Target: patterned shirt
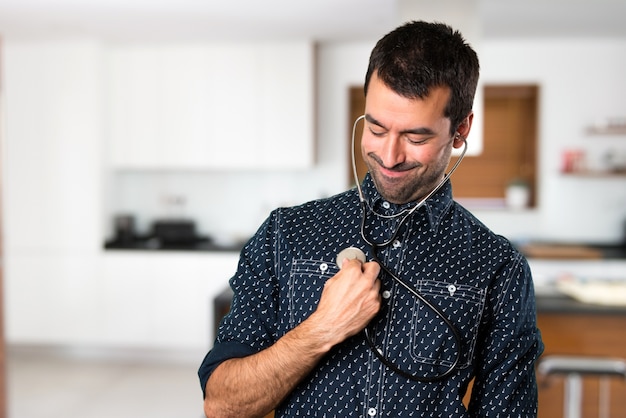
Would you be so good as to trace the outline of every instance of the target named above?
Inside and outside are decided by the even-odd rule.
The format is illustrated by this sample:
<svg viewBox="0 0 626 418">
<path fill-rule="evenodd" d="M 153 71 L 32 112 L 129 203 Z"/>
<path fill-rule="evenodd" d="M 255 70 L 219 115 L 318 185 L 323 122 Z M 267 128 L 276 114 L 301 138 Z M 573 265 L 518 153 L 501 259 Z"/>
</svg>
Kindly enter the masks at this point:
<svg viewBox="0 0 626 418">
<path fill-rule="evenodd" d="M 537 391 L 533 364 L 544 349 L 536 322 L 535 302 L 531 275 L 527 262 L 505 238 L 496 235 L 452 199 L 452 188 L 449 181 L 402 224 L 394 215 L 413 205 L 395 205 L 383 200 L 368 174 L 363 183 L 363 193 L 375 213 L 368 212 L 363 227 L 367 240 L 378 242 L 391 240 L 391 244 L 376 250 L 378 260 L 440 310 L 458 330 L 462 344 L 459 348 L 450 329 L 434 311 L 386 274 L 381 272 L 382 309 L 368 327 L 374 344 L 388 360 L 405 372 L 430 378 L 447 370 L 460 350 L 457 368 L 445 379 L 426 382 L 412 380 L 389 369 L 371 350 L 362 332 L 334 347 L 276 410 L 276 417 L 535 417 L 537 412 Z M 274 211 L 242 250 L 238 270 L 230 282 L 234 297 L 230 312 L 222 321 L 214 346 L 203 361 L 199 373 L 203 390 L 212 371 L 225 359 L 246 356 L 267 348 L 310 315 L 316 309 L 325 281 L 340 271 L 335 259 L 338 252 L 349 246 L 360 247 L 372 259 L 372 249 L 361 236 L 361 208 L 356 188 L 336 196 Z M 474 381 L 469 409 L 461 403 L 472 377 Z"/>
</svg>

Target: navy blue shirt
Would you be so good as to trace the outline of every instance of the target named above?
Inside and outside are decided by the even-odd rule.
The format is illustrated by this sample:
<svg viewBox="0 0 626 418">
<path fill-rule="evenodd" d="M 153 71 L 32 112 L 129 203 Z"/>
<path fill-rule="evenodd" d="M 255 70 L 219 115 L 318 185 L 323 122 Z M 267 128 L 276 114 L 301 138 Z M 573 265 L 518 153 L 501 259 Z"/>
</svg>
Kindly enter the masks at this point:
<svg viewBox="0 0 626 418">
<path fill-rule="evenodd" d="M 457 346 L 451 330 L 436 313 L 386 274 L 381 273 L 383 305 L 369 328 L 376 346 L 395 365 L 410 374 L 431 377 L 447 370 L 460 349 L 460 358 L 454 372 L 444 379 L 431 382 L 414 381 L 389 369 L 371 351 L 362 332 L 334 347 L 276 410 L 276 417 L 535 417 L 537 412 L 537 393 L 534 364 L 544 348 L 536 324 L 535 302 L 531 275 L 526 259 L 504 238 L 496 235 L 452 199 L 449 181 L 400 226 L 398 217 L 389 217 L 411 206 L 391 204 L 380 198 L 368 174 L 363 184 L 364 196 L 378 215 L 369 213 L 365 220 L 366 238 L 379 242 L 391 239 L 391 244 L 376 251 L 379 260 L 440 310 L 460 332 L 461 347 Z M 371 260 L 372 251 L 360 234 L 361 209 L 357 192 L 353 189 L 333 197 L 314 201 L 296 207 L 276 209 L 242 250 L 237 272 L 229 282 L 235 294 L 231 310 L 221 323 L 214 346 L 201 365 L 199 375 L 203 391 L 211 372 L 226 359 L 246 356 L 267 348 L 309 316 L 317 307 L 325 281 L 339 271 L 335 259 L 338 252 L 349 246 L 360 247 Z M 469 410 L 461 403 L 472 377 L 474 381 Z"/>
</svg>

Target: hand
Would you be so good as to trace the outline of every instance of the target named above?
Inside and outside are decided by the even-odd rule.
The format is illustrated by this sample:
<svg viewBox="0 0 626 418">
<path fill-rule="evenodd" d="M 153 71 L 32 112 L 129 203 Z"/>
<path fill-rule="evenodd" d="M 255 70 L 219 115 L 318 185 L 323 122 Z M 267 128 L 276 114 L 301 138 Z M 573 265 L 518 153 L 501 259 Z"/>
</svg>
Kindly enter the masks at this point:
<svg viewBox="0 0 626 418">
<path fill-rule="evenodd" d="M 318 328 L 327 332 L 332 345 L 336 344 L 361 331 L 379 311 L 381 304 L 380 288 L 381 284 L 378 278 L 380 267 L 377 262 L 367 262 L 363 263 L 355 259 L 346 259 L 343 263 L 341 270 L 326 282 L 317 309 L 310 319 L 316 321 Z"/>
</svg>

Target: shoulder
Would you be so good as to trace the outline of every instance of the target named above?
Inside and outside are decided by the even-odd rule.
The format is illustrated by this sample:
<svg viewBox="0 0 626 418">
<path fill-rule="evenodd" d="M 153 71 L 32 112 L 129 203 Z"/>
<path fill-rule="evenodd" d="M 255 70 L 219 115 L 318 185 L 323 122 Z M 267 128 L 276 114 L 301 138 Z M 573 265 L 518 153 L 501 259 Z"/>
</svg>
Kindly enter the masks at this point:
<svg viewBox="0 0 626 418">
<path fill-rule="evenodd" d="M 299 205 L 288 207 L 283 207 L 275 209 L 272 213 L 273 217 L 281 222 L 302 222 L 311 221 L 318 222 L 325 219 L 331 220 L 346 216 L 351 216 L 355 213 L 354 211 L 358 204 L 358 195 L 354 189 L 353 189 L 328 197 L 309 201 Z"/>
<path fill-rule="evenodd" d="M 464 207 L 455 201 L 453 204 L 449 213 L 449 218 L 458 229 L 458 233 L 462 234 L 467 245 L 471 247 L 473 251 L 481 254 L 488 253 L 493 256 L 497 254 L 501 257 L 509 260 L 523 258 L 517 248 L 513 245 L 509 239 L 495 232 Z"/>
</svg>

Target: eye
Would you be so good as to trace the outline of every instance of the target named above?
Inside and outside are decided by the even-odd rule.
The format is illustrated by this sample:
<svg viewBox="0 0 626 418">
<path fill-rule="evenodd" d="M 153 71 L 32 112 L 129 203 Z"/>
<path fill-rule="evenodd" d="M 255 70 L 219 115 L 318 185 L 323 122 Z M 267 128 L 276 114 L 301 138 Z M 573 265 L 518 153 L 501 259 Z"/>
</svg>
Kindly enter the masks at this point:
<svg viewBox="0 0 626 418">
<path fill-rule="evenodd" d="M 407 141 L 411 144 L 416 145 L 418 145 L 425 144 L 428 140 L 430 138 L 426 137 L 420 137 L 410 136 L 406 136 Z"/>
<path fill-rule="evenodd" d="M 385 135 L 386 132 L 384 130 L 370 126 L 368 129 L 371 134 L 376 137 L 380 137 L 384 135 Z"/>
</svg>

